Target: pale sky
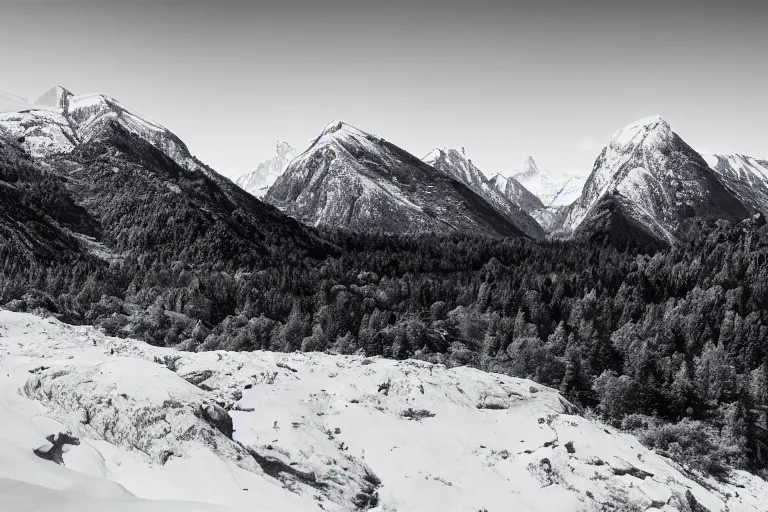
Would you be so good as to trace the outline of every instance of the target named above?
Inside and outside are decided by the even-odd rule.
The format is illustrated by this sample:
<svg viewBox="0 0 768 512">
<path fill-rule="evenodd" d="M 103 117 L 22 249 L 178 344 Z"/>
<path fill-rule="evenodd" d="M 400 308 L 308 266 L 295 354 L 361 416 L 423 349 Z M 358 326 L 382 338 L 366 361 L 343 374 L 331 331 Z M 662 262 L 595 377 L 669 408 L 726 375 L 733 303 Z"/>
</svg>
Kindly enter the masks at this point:
<svg viewBox="0 0 768 512">
<path fill-rule="evenodd" d="M 597 0 L 516 1 L 358 0 L 235 1 L 231 0 L 0 0 L 0 89 L 32 99 L 54 85 L 62 85 L 79 94 L 101 91 L 157 120 L 179 135 L 199 158 L 226 175 L 246 172 L 273 153 L 276 140 L 284 140 L 302 151 L 330 120 L 340 119 L 390 140 L 420 157 L 436 146 L 465 147 L 469 155 L 486 174 L 520 166 L 529 154 L 544 168 L 589 171 L 602 146 L 616 130 L 636 119 L 659 113 L 685 141 L 701 151 L 735 151 L 768 158 L 768 2 L 659 0 L 629 2 Z"/>
</svg>

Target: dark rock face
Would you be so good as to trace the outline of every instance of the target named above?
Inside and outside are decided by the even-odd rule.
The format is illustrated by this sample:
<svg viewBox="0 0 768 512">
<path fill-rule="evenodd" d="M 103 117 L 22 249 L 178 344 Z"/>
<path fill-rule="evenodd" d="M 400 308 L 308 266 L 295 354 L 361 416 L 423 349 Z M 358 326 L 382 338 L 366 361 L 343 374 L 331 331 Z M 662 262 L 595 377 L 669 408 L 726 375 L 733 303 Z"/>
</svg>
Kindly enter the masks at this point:
<svg viewBox="0 0 768 512">
<path fill-rule="evenodd" d="M 201 405 L 200 409 L 202 417 L 205 420 L 228 438 L 231 439 L 234 431 L 233 426 L 233 420 L 227 411 L 221 406 L 212 403 L 207 405 Z"/>
<path fill-rule="evenodd" d="M 340 122 L 329 125 L 307 151 L 295 159 L 267 193 L 265 200 L 304 223 L 346 228 L 361 231 L 375 231 L 393 233 L 448 232 L 455 231 L 496 236 L 524 236 L 524 232 L 514 221 L 498 211 L 482 197 L 462 183 L 445 175 L 409 153 L 382 139 Z"/>
<path fill-rule="evenodd" d="M 619 196 L 609 196 L 602 200 L 579 226 L 573 234 L 574 239 L 602 245 L 612 245 L 616 247 L 640 247 L 650 249 L 660 249 L 668 246 L 668 242 L 657 237 L 653 232 L 649 231 L 643 223 L 635 219 L 627 210 L 631 210 L 631 205 L 626 204 L 626 200 Z"/>
<path fill-rule="evenodd" d="M 79 445 L 80 443 L 79 439 L 66 433 L 60 433 L 58 434 L 52 434 L 46 438 L 49 442 L 49 443 L 33 450 L 35 455 L 45 460 L 48 460 L 60 465 L 64 465 L 63 456 L 64 445 Z"/>
</svg>

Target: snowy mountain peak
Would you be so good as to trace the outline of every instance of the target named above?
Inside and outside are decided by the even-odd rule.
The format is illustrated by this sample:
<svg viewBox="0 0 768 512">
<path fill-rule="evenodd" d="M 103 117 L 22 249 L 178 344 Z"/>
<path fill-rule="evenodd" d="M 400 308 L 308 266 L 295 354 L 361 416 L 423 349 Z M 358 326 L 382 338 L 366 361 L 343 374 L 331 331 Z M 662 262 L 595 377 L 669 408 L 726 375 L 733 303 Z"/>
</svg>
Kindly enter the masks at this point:
<svg viewBox="0 0 768 512">
<path fill-rule="evenodd" d="M 592 237 L 595 233 L 606 234 L 624 231 L 623 223 L 638 226 L 644 233 L 664 242 L 675 243 L 693 217 L 704 219 L 723 219 L 735 222 L 747 217 L 748 211 L 730 191 L 720 183 L 710 168 L 712 162 L 707 162 L 678 136 L 664 119 L 658 116 L 651 116 L 632 123 L 617 132 L 599 156 L 578 200 L 572 205 L 564 218 L 564 233 L 573 233 L 577 230 Z M 608 218 L 615 219 L 606 224 Z"/>
<path fill-rule="evenodd" d="M 284 141 L 277 141 L 276 146 L 276 153 L 279 155 L 284 155 L 291 152 L 294 152 L 294 148 Z"/>
<path fill-rule="evenodd" d="M 326 126 L 321 133 L 321 136 L 328 135 L 332 134 L 342 129 L 346 124 L 342 121 L 338 120 L 334 120 Z"/>
<path fill-rule="evenodd" d="M 32 105 L 23 98 L 17 96 L 0 90 L 0 113 L 5 112 L 16 112 L 28 110 L 32 108 Z"/>
<path fill-rule="evenodd" d="M 443 147 L 441 148 L 436 148 L 429 152 L 422 160 L 428 163 L 433 162 L 441 158 L 446 158 L 454 162 L 461 162 L 465 164 L 471 164 L 471 159 L 466 158 L 465 148 L 458 149 L 454 148 Z"/>
<path fill-rule="evenodd" d="M 285 171 L 289 163 L 293 160 L 296 155 L 295 151 L 287 142 L 281 141 L 277 141 L 275 151 L 275 155 L 268 159 L 263 161 L 257 166 L 256 170 L 252 171 L 238 177 L 234 182 L 241 188 L 258 198 L 262 198 L 273 184 Z"/>
<path fill-rule="evenodd" d="M 648 147 L 662 143 L 671 140 L 674 134 L 669 123 L 656 114 L 636 121 L 626 126 L 614 134 L 610 145 L 613 147 L 621 147 L 629 145 L 641 145 Z"/>
<path fill-rule="evenodd" d="M 507 236 L 520 236 L 524 234 L 511 216 L 506 216 L 466 184 L 465 178 L 476 175 L 482 187 L 483 175 L 476 169 L 462 168 L 460 178 L 441 170 L 377 136 L 365 132 L 343 122 L 335 121 L 328 125 L 308 149 L 295 159 L 269 189 L 265 201 L 308 224 L 344 227 L 350 229 L 396 233 L 435 232 L 463 232 Z M 533 219 L 528 218 L 532 228 L 540 230 Z M 445 155 L 437 150 L 436 156 Z"/>
<path fill-rule="evenodd" d="M 327 141 L 343 139 L 355 139 L 359 142 L 365 139 L 375 138 L 374 136 L 355 127 L 345 122 L 338 120 L 334 120 L 325 127 L 317 139 L 313 142 L 311 146 L 314 146 L 322 141 Z"/>
<path fill-rule="evenodd" d="M 535 175 L 540 173 L 540 170 L 534 160 L 531 156 L 527 156 L 521 172 L 518 174 L 522 175 L 529 176 Z"/>
<path fill-rule="evenodd" d="M 39 97 L 35 102 L 36 106 L 46 107 L 56 109 L 64 109 L 68 108 L 69 101 L 74 95 L 73 93 L 64 87 L 60 86 L 54 86 Z"/>
<path fill-rule="evenodd" d="M 735 152 L 730 153 L 702 155 L 711 169 L 717 173 L 721 180 L 735 192 L 741 201 L 758 211 L 768 212 L 768 161 Z"/>
</svg>

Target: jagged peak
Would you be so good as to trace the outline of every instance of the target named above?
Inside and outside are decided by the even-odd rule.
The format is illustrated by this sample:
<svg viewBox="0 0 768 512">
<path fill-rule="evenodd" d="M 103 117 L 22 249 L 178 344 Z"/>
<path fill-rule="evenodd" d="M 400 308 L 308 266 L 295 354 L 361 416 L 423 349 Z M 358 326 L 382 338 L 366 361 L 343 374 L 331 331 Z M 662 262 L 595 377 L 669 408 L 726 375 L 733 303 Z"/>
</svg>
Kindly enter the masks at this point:
<svg viewBox="0 0 768 512">
<path fill-rule="evenodd" d="M 334 120 L 325 127 L 318 138 L 318 140 L 331 136 L 345 136 L 354 135 L 360 137 L 370 137 L 371 135 L 341 120 Z"/>
<path fill-rule="evenodd" d="M 288 142 L 282 141 L 277 141 L 276 146 L 276 148 L 278 152 L 285 151 L 293 151 L 294 149 Z"/>
<path fill-rule="evenodd" d="M 325 127 L 321 133 L 321 136 L 328 135 L 332 134 L 344 128 L 345 123 L 340 120 L 334 120 Z"/>
<path fill-rule="evenodd" d="M 523 166 L 522 172 L 528 174 L 538 173 L 540 171 L 535 161 L 531 156 L 527 156 L 525 162 Z"/>
<path fill-rule="evenodd" d="M 440 147 L 434 149 L 427 154 L 422 160 L 427 161 L 433 161 L 438 159 L 445 155 L 449 157 L 456 157 L 466 161 L 466 156 L 463 148 L 459 149 L 446 147 Z"/>
</svg>

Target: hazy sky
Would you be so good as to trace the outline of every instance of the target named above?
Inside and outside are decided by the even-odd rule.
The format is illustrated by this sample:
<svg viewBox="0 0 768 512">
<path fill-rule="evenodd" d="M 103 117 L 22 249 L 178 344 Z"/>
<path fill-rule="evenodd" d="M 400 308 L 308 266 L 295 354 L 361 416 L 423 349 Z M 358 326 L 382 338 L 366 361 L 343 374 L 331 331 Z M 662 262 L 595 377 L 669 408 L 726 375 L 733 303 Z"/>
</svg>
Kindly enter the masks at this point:
<svg viewBox="0 0 768 512">
<path fill-rule="evenodd" d="M 63 85 L 76 93 L 103 92 L 165 124 L 185 141 L 193 153 L 222 173 L 245 172 L 273 152 L 276 139 L 285 140 L 301 150 L 334 118 L 382 136 L 421 157 L 435 146 L 463 146 L 484 172 L 520 166 L 528 153 L 549 169 L 590 170 L 599 150 L 615 131 L 637 118 L 660 113 L 685 140 L 701 151 L 736 151 L 768 158 L 768 2 L 545 0 L 526 2 L 379 0 L 236 1 L 232 0 L 0 0 L 0 89 L 33 99 L 53 85 Z"/>
</svg>

